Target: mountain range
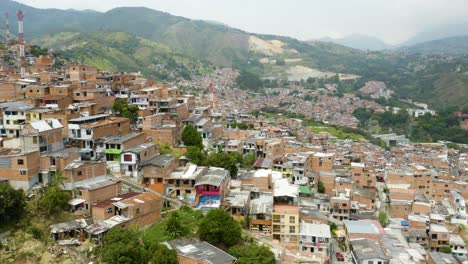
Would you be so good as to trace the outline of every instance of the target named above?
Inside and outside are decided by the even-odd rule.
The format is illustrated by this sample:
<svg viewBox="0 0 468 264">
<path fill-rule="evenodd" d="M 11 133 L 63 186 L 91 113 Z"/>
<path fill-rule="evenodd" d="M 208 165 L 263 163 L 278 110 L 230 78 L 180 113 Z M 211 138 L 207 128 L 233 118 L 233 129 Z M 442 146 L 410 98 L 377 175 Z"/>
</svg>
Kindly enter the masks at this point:
<svg viewBox="0 0 468 264">
<path fill-rule="evenodd" d="M 328 37 L 317 39 L 320 41 L 329 42 L 342 45 L 356 49 L 365 50 L 372 50 L 370 51 L 383 50 L 388 49 L 392 47 L 381 40 L 379 38 L 366 35 L 358 34 L 352 34 L 342 38 L 332 38 Z"/>
<path fill-rule="evenodd" d="M 124 70 L 142 70 L 147 76 L 166 77 L 202 73 L 214 65 L 230 66 L 249 71 L 262 77 L 282 79 L 288 78 L 297 80 L 318 77 L 333 76 L 337 73 L 345 73 L 360 76 L 362 80 L 380 80 L 396 91 L 397 96 L 406 97 L 437 104 L 468 105 L 468 81 L 464 72 L 468 71 L 467 56 L 450 60 L 435 60 L 419 55 L 418 50 L 411 52 L 397 50 L 388 52 L 364 51 L 329 42 L 317 41 L 305 42 L 282 36 L 254 34 L 209 21 L 193 20 L 142 7 L 125 7 L 113 9 L 106 12 L 47 9 L 39 9 L 20 4 L 10 0 L 1 0 L 0 5 L 0 14 L 7 12 L 14 14 L 20 8 L 25 14 L 25 38 L 30 41 L 59 51 L 69 58 L 83 61 L 97 66 L 101 69 Z M 457 54 L 468 54 L 458 43 L 464 39 L 451 40 Z M 374 47 L 385 45 L 372 38 L 366 38 L 369 42 L 374 41 Z M 17 33 L 15 22 L 11 21 L 13 35 Z M 439 50 L 443 43 L 435 43 Z M 430 52 L 430 48 L 426 47 L 424 53 Z M 5 26 L 0 23 L 0 29 Z"/>
</svg>

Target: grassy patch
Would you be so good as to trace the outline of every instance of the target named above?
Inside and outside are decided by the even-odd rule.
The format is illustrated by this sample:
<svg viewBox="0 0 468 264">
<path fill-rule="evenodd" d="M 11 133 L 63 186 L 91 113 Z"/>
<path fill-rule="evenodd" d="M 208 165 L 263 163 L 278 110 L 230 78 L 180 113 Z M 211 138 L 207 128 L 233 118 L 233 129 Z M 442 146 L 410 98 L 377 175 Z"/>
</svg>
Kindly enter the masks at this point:
<svg viewBox="0 0 468 264">
<path fill-rule="evenodd" d="M 338 128 L 332 127 L 314 126 L 310 127 L 310 128 L 313 133 L 327 132 L 336 137 L 340 139 L 362 140 L 364 140 L 364 137 L 358 134 L 345 132 Z"/>
<path fill-rule="evenodd" d="M 198 222 L 203 218 L 203 213 L 198 210 L 194 210 L 186 206 L 185 206 L 178 210 L 177 209 L 182 225 L 189 227 L 191 232 L 192 236 L 196 234 Z M 158 242 L 162 242 L 167 241 L 172 239 L 166 232 L 166 218 L 162 218 L 164 219 L 154 224 L 150 227 L 144 230 L 144 236 L 145 240 L 153 241 Z"/>
</svg>

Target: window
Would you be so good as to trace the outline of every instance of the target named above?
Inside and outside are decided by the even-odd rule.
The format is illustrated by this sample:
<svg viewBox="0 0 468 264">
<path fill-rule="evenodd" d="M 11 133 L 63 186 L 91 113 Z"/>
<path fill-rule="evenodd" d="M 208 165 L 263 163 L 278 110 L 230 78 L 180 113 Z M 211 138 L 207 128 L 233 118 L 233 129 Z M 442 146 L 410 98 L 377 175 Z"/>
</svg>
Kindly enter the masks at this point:
<svg viewBox="0 0 468 264">
<path fill-rule="evenodd" d="M 159 183 L 162 183 L 162 178 L 157 178 L 157 182 Z M 170 179 L 170 183 L 173 183 L 171 181 Z"/>
<path fill-rule="evenodd" d="M 17 161 L 17 165 L 24 165 L 24 160 L 22 159 L 18 159 Z"/>
<path fill-rule="evenodd" d="M 91 129 L 86 129 L 86 133 L 87 135 L 91 135 L 92 132 Z"/>
<path fill-rule="evenodd" d="M 10 120 L 6 120 L 6 124 L 10 124 Z"/>
<path fill-rule="evenodd" d="M 125 161 L 129 162 L 132 161 L 132 155 L 130 154 L 124 154 L 124 161 Z"/>
<path fill-rule="evenodd" d="M 295 217 L 294 216 L 290 216 L 289 218 L 289 222 L 291 223 L 295 223 Z"/>
<path fill-rule="evenodd" d="M 82 171 L 78 171 L 77 174 L 77 176 L 82 176 Z"/>
<path fill-rule="evenodd" d="M 140 212 L 140 208 L 136 208 L 136 214 L 138 215 Z"/>
<path fill-rule="evenodd" d="M 20 175 L 22 176 L 26 175 L 27 171 L 25 170 L 20 170 Z"/>
<path fill-rule="evenodd" d="M 106 213 L 111 214 L 113 211 L 113 209 L 111 208 L 107 208 L 106 211 Z"/>
<path fill-rule="evenodd" d="M 289 229 L 289 233 L 295 233 L 295 226 L 290 226 Z"/>
</svg>

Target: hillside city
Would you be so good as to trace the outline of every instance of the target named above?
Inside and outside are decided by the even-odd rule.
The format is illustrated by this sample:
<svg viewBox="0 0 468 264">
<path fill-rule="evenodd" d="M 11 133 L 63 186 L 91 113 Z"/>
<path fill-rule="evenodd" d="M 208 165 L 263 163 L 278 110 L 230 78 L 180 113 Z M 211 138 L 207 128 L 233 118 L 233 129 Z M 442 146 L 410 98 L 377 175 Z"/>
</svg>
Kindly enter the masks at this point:
<svg viewBox="0 0 468 264">
<path fill-rule="evenodd" d="M 362 79 L 357 74 L 323 73 L 284 80 L 251 76 L 239 67 L 221 65 L 186 72 L 186 68 L 174 70 L 166 64 L 152 67 L 166 75 L 185 75 L 170 79 L 145 74 L 145 69 L 130 71 L 107 70 L 26 41 L 22 33 L 23 12 L 18 10 L 19 36 L 9 36 L 0 43 L 0 263 L 264 263 L 435 264 L 468 263 L 468 217 L 466 203 L 468 196 L 468 114 L 465 108 L 441 108 L 419 100 L 395 97 L 395 90 L 381 79 Z M 257 52 L 274 52 L 267 40 L 255 39 Z M 454 60 L 448 57 L 437 57 L 439 61 Z M 442 123 L 442 130 L 430 130 Z M 272 64 L 288 63 L 277 59 Z"/>
</svg>

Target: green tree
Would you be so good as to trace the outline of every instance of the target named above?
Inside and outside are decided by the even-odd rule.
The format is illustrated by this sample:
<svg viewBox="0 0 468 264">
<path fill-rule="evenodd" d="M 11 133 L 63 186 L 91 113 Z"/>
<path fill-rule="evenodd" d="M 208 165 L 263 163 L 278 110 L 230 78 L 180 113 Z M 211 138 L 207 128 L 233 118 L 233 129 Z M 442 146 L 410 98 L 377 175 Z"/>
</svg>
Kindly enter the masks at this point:
<svg viewBox="0 0 468 264">
<path fill-rule="evenodd" d="M 196 146 L 189 146 L 187 147 L 187 151 L 185 154 L 186 157 L 191 160 L 192 163 L 199 165 L 203 165 L 206 161 L 207 157 L 206 153 L 204 153 L 200 147 Z"/>
<path fill-rule="evenodd" d="M 236 79 L 235 81 L 237 85 L 238 85 L 240 89 L 254 91 L 258 92 L 259 91 L 263 88 L 263 83 L 259 76 L 255 74 L 245 70 L 241 70 L 239 75 Z"/>
<path fill-rule="evenodd" d="M 7 222 L 12 220 L 19 219 L 23 214 L 25 210 L 25 198 L 23 193 L 12 188 L 9 184 L 5 183 L 0 183 L 0 227 Z"/>
<path fill-rule="evenodd" d="M 120 98 L 115 100 L 112 107 L 112 111 L 118 115 L 119 116 L 123 117 L 128 118 L 133 122 L 137 121 L 139 108 L 137 106 L 133 105 L 129 105 L 127 100 L 123 98 Z"/>
<path fill-rule="evenodd" d="M 215 209 L 208 212 L 205 218 L 201 220 L 198 228 L 198 232 L 200 239 L 219 247 L 230 247 L 236 244 L 240 241 L 242 237 L 242 233 L 240 224 L 234 220 L 230 214 L 222 209 Z"/>
<path fill-rule="evenodd" d="M 62 210 L 67 210 L 69 207 L 68 201 L 71 199 L 71 194 L 63 191 L 60 187 L 64 185 L 64 181 L 66 178 L 61 171 L 57 171 L 52 177 L 52 180 L 45 189 L 45 192 L 39 200 L 38 204 L 40 209 L 44 211 L 47 214 L 51 214 L 56 213 Z"/>
<path fill-rule="evenodd" d="M 317 189 L 319 193 L 325 193 L 325 189 L 324 185 L 322 181 L 320 181 L 319 180 Z"/>
<path fill-rule="evenodd" d="M 41 48 L 40 46 L 36 45 L 31 45 L 30 49 L 30 53 L 34 55 L 36 57 L 38 57 L 42 55 L 47 55 L 48 53 L 48 49 L 46 48 Z"/>
<path fill-rule="evenodd" d="M 254 164 L 256 160 L 256 158 L 255 154 L 249 154 L 245 156 L 244 156 L 242 164 L 243 167 L 247 168 L 251 168 Z"/>
<path fill-rule="evenodd" d="M 249 129 L 249 125 L 244 123 L 239 123 L 237 126 L 238 128 L 242 130 L 246 130 Z"/>
<path fill-rule="evenodd" d="M 112 264 L 116 263 L 120 264 L 129 263 L 146 263 L 148 256 L 145 249 L 140 242 L 140 234 L 137 228 L 127 228 L 115 227 L 108 231 L 105 235 L 103 239 L 103 243 L 102 247 L 98 248 L 97 251 L 103 262 Z"/>
<path fill-rule="evenodd" d="M 166 143 L 161 143 L 163 144 L 159 144 L 159 150 L 160 154 L 169 154 L 173 151 L 172 150 L 170 145 Z"/>
<path fill-rule="evenodd" d="M 181 139 L 186 146 L 195 146 L 201 148 L 199 149 L 203 149 L 203 142 L 202 138 L 200 134 L 194 126 L 190 124 L 189 124 L 184 127 L 184 129 L 182 133 Z"/>
<path fill-rule="evenodd" d="M 328 224 L 330 227 L 330 231 L 332 234 L 336 234 L 335 233 L 337 229 L 337 225 L 333 222 L 328 222 Z"/>
<path fill-rule="evenodd" d="M 452 250 L 450 246 L 444 246 L 446 247 L 442 247 L 438 250 L 443 253 L 450 254 L 452 253 Z"/>
<path fill-rule="evenodd" d="M 242 155 L 236 152 L 224 153 L 226 152 L 218 152 L 220 153 L 215 153 L 209 156 L 206 163 L 210 166 L 219 167 L 223 168 L 230 171 L 230 173 L 231 177 L 235 177 L 237 175 L 238 169 L 237 164 L 241 164 L 243 161 Z"/>
<path fill-rule="evenodd" d="M 174 239 L 188 235 L 190 231 L 188 227 L 184 225 L 183 225 L 178 212 L 176 211 L 175 211 L 170 214 L 169 218 L 165 221 L 166 228 L 165 232 Z"/>
<path fill-rule="evenodd" d="M 171 250 L 166 246 L 162 244 L 153 242 L 155 243 L 151 243 L 147 250 L 147 254 L 150 255 L 148 259 L 150 264 L 176 264 L 178 263 L 177 254 L 175 250 Z"/>
<path fill-rule="evenodd" d="M 51 214 L 56 213 L 62 210 L 68 210 L 69 206 L 68 202 L 71 198 L 70 194 L 63 191 L 57 186 L 47 186 L 44 195 L 40 198 L 39 203 L 39 208 L 43 210 L 47 214 Z"/>
<path fill-rule="evenodd" d="M 229 250 L 229 254 L 237 258 L 237 262 L 235 263 L 242 264 L 274 264 L 276 262 L 274 253 L 265 245 L 260 246 L 254 243 L 250 244 L 233 246 Z"/>
<path fill-rule="evenodd" d="M 372 116 L 373 112 L 373 110 L 369 110 L 361 107 L 362 108 L 358 108 L 353 112 L 353 116 L 357 118 L 358 119 L 360 123 L 360 127 L 365 127 L 366 124 Z"/>
<path fill-rule="evenodd" d="M 387 212 L 383 211 L 379 211 L 378 219 L 379 223 L 383 226 L 381 227 L 385 227 L 388 221 L 388 216 Z"/>
</svg>

